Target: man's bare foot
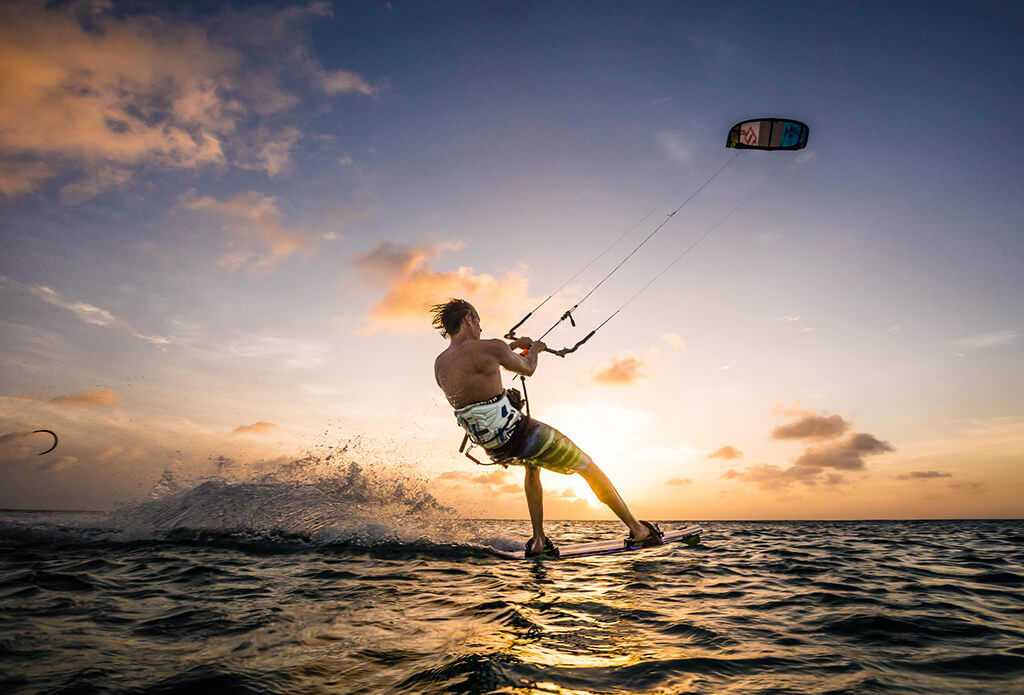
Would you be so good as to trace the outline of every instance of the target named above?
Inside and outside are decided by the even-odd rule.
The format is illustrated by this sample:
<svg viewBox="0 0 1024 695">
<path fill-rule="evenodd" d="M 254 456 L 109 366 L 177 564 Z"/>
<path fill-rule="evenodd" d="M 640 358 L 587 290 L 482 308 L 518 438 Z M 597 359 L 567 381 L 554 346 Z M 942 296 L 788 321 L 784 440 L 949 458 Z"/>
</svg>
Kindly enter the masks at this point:
<svg viewBox="0 0 1024 695">
<path fill-rule="evenodd" d="M 545 536 L 541 536 L 539 539 L 535 537 L 528 541 L 526 545 L 525 553 L 527 557 L 537 556 L 541 555 L 558 556 L 559 552 L 556 546 Z"/>
<path fill-rule="evenodd" d="M 646 521 L 639 521 L 639 535 L 636 530 L 631 529 L 630 534 L 624 543 L 628 546 L 637 545 L 644 547 L 655 545 L 659 545 L 664 534 L 657 525 Z"/>
</svg>

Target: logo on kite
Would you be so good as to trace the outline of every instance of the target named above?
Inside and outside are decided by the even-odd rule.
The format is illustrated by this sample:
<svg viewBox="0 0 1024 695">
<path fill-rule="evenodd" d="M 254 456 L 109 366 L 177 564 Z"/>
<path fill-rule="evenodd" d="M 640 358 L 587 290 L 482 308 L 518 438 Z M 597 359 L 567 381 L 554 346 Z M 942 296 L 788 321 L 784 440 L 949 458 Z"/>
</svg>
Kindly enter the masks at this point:
<svg viewBox="0 0 1024 695">
<path fill-rule="evenodd" d="M 806 147 L 809 133 L 809 126 L 799 121 L 784 119 L 755 119 L 738 123 L 730 129 L 727 139 L 726 147 L 740 149 L 779 150 L 798 150 Z"/>
</svg>

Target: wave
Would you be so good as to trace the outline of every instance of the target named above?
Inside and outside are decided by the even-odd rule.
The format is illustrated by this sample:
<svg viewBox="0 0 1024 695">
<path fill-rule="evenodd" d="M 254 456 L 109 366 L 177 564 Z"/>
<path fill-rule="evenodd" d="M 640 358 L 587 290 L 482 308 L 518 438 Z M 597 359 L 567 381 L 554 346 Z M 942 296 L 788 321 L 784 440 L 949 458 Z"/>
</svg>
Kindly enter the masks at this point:
<svg viewBox="0 0 1024 695">
<path fill-rule="evenodd" d="M 245 548 L 255 552 L 290 552 L 315 548 L 335 551 L 368 550 L 388 556 L 424 553 L 435 555 L 482 553 L 491 548 L 512 549 L 517 542 L 503 538 L 475 539 L 455 511 L 439 503 L 426 488 L 426 482 L 354 462 L 326 467 L 321 460 L 302 459 L 279 467 L 271 473 L 244 480 L 214 479 L 182 483 L 168 470 L 156 484 L 149 500 L 127 504 L 110 513 L 8 513 L 0 517 L 0 542 L 29 545 L 99 543 L 171 543 Z"/>
</svg>

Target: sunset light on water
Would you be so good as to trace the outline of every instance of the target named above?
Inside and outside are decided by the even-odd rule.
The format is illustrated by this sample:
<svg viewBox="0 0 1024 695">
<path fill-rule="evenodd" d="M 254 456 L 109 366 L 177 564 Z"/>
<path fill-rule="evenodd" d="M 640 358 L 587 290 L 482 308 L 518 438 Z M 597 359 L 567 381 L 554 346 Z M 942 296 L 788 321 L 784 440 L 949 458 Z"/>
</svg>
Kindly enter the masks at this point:
<svg viewBox="0 0 1024 695">
<path fill-rule="evenodd" d="M 1024 11 L 1019 3 L 366 2 L 160 3 L 14 0 L 0 7 L 0 685 L 3 693 L 335 693 L 998 693 L 1024 690 L 1019 594 L 1024 578 L 1024 253 L 1019 79 Z M 505 467 L 485 449 L 490 411 L 454 414 L 500 396 L 504 386 L 527 390 L 531 420 L 507 421 L 509 446 L 541 461 L 543 533 L 559 549 L 608 540 L 620 552 L 606 556 L 509 560 L 543 539 L 530 518 L 522 459 Z M 524 385 L 525 355 L 481 366 L 432 326 L 431 307 L 464 298 L 479 315 L 458 318 L 471 348 L 512 333 L 547 343 Z M 639 548 L 645 521 L 670 531 L 699 525 L 701 542 Z M 594 483 L 599 467 L 622 500 Z M 491 391 L 456 403 L 481 382 Z"/>
</svg>

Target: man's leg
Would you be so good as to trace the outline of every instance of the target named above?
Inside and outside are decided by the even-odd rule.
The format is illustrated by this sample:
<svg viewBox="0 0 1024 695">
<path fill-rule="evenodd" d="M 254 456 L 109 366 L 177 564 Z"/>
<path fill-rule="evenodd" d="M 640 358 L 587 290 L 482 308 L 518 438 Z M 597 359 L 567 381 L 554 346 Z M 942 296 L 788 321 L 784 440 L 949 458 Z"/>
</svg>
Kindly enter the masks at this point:
<svg viewBox="0 0 1024 695">
<path fill-rule="evenodd" d="M 540 470 L 537 466 L 525 465 L 525 474 L 524 487 L 531 520 L 533 534 L 529 544 L 531 550 L 540 551 L 544 549 L 543 516 L 543 493 L 540 478 Z"/>
<path fill-rule="evenodd" d="M 618 518 L 624 522 L 633 534 L 633 538 L 639 541 L 651 534 L 650 530 L 636 519 L 630 511 L 610 480 L 594 462 L 590 461 L 586 467 L 578 472 L 587 482 L 597 497 L 613 511 Z"/>
</svg>

